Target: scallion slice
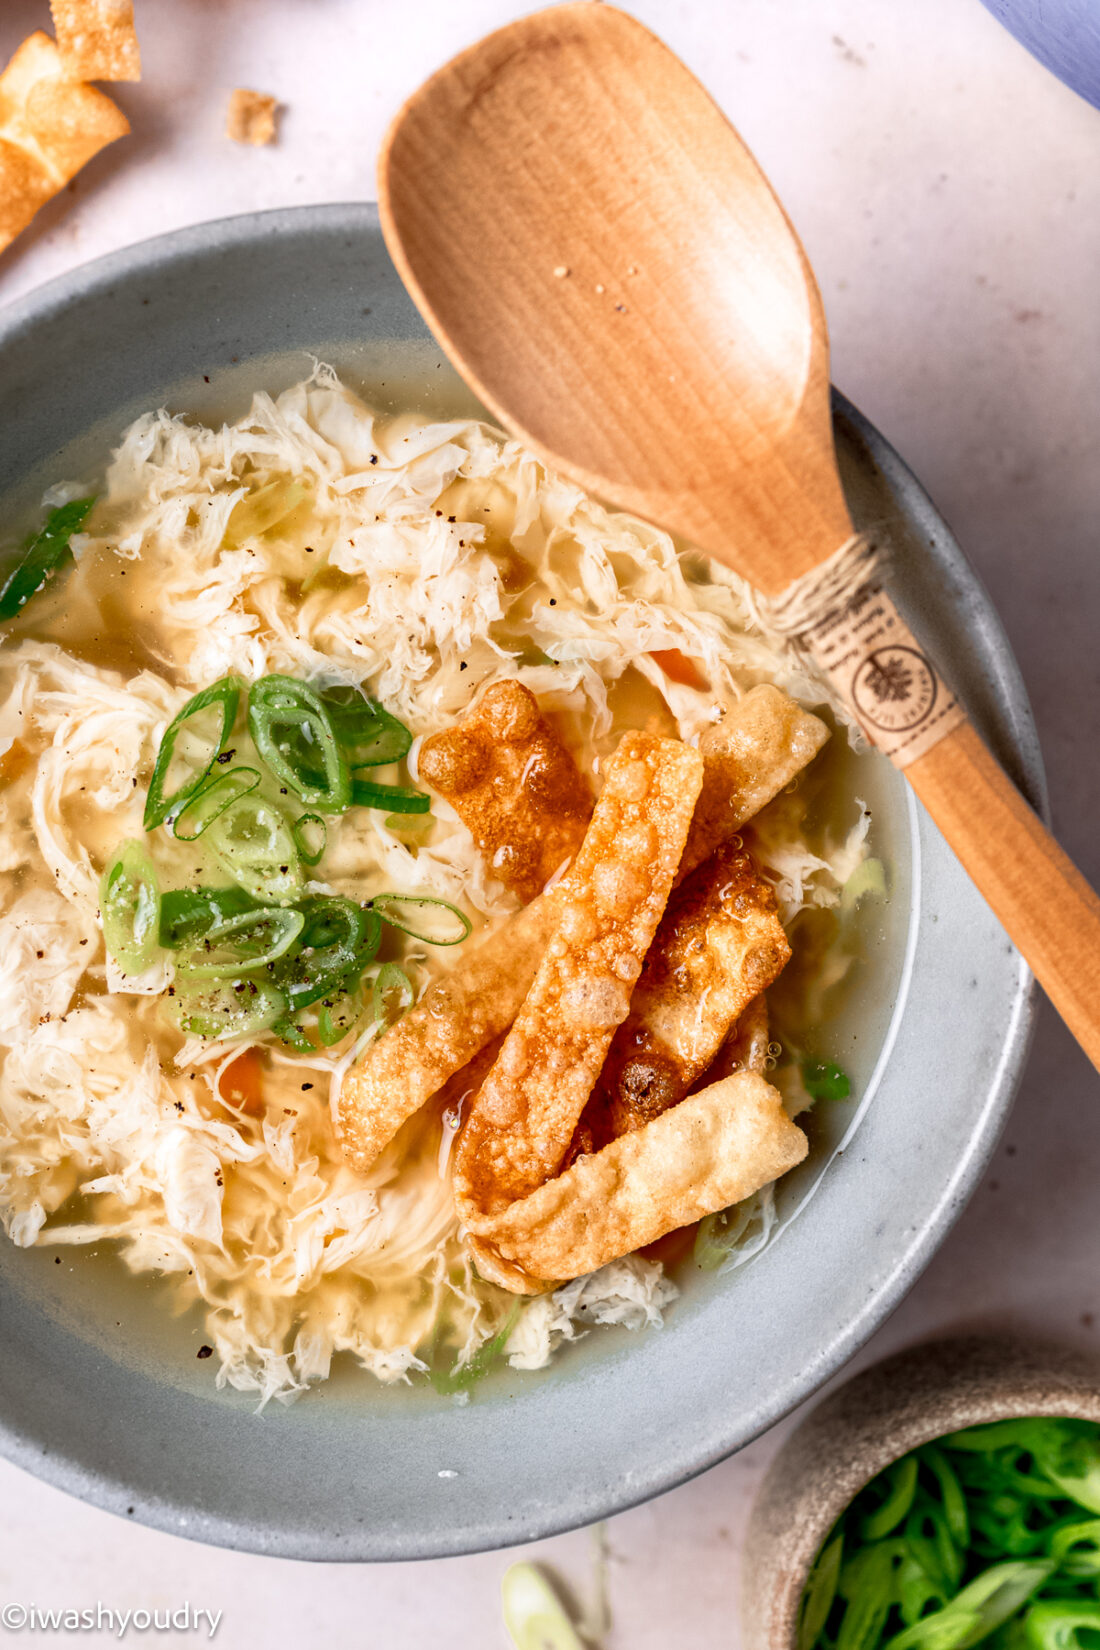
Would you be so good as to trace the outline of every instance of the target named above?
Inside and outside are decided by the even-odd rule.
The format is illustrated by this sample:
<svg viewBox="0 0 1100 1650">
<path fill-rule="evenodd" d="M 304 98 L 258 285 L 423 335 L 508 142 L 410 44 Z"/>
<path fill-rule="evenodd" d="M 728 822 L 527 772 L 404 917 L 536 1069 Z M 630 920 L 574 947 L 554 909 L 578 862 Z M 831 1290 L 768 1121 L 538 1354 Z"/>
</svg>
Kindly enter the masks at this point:
<svg viewBox="0 0 1100 1650">
<path fill-rule="evenodd" d="M 0 621 L 6 621 L 16 616 L 26 604 L 52 577 L 64 562 L 71 559 L 70 541 L 73 533 L 79 531 L 96 500 L 91 497 L 72 501 L 51 511 L 42 529 L 27 542 L 19 560 L 0 586 Z"/>
<path fill-rule="evenodd" d="M 248 716 L 249 729 L 261 757 L 282 784 L 295 792 L 311 808 L 334 813 L 345 811 L 350 801 L 349 767 L 340 750 L 329 713 L 319 694 L 309 684 L 284 675 L 269 675 L 254 683 L 249 693 Z"/>
<path fill-rule="evenodd" d="M 214 819 L 233 803 L 256 788 L 260 781 L 259 771 L 246 765 L 220 775 L 191 797 L 172 821 L 172 832 L 177 839 L 187 841 L 195 840 L 204 832 Z"/>
<path fill-rule="evenodd" d="M 250 794 L 228 807 L 211 822 L 207 832 L 207 839 L 226 872 L 257 901 L 274 904 L 289 904 L 303 892 L 304 882 L 290 824 L 278 808 L 255 794 Z"/>
<path fill-rule="evenodd" d="M 286 1000 L 282 993 L 267 981 L 243 978 L 235 980 L 219 980 L 195 989 L 178 990 L 166 1000 L 167 1012 L 181 1031 L 190 1036 L 217 1039 L 254 1034 L 271 1028 L 286 1012 Z"/>
<path fill-rule="evenodd" d="M 278 980 L 293 1014 L 324 998 L 339 995 L 348 984 L 356 982 L 379 945 L 381 927 L 378 916 L 369 909 L 340 896 L 317 895 L 307 898 L 299 905 L 304 921 L 297 949 L 286 958 L 278 973 Z"/>
<path fill-rule="evenodd" d="M 385 893 L 374 897 L 371 906 L 386 923 L 425 943 L 441 946 L 449 946 L 462 942 L 471 932 L 471 922 L 456 906 L 438 897 Z"/>
<path fill-rule="evenodd" d="M 256 901 L 239 886 L 223 888 L 204 888 L 165 891 L 161 899 L 159 942 L 167 949 L 177 949 L 203 936 L 216 924 L 255 908 Z"/>
<path fill-rule="evenodd" d="M 106 949 L 126 974 L 141 974 L 154 960 L 159 940 L 161 898 L 157 874 L 145 845 L 137 840 L 128 840 L 120 846 L 105 870 L 99 885 L 100 910 Z"/>
<path fill-rule="evenodd" d="M 215 979 L 254 973 L 269 968 L 290 949 L 304 928 L 305 919 L 301 912 L 291 907 L 277 907 L 249 911 L 217 923 L 208 930 L 199 944 L 189 950 L 180 952 L 177 959 L 177 978 Z"/>
<path fill-rule="evenodd" d="M 343 993 L 333 1000 L 323 1000 L 318 1012 L 318 1036 L 323 1046 L 329 1047 L 341 1041 L 355 1026 L 362 1017 L 364 1010 L 363 995 L 358 990 Z"/>
<path fill-rule="evenodd" d="M 383 809 L 395 813 L 421 814 L 429 812 L 432 800 L 429 795 L 414 788 L 378 783 L 353 777 L 351 781 L 351 806 Z"/>
<path fill-rule="evenodd" d="M 324 690 L 321 696 L 329 712 L 333 727 L 348 765 L 351 770 L 391 763 L 400 760 L 407 754 L 412 742 L 411 732 L 380 705 L 367 699 L 357 688 L 341 687 Z"/>
<path fill-rule="evenodd" d="M 229 675 L 189 699 L 166 730 L 158 751 L 146 799 L 143 824 L 146 831 L 152 830 L 180 812 L 183 806 L 204 783 L 217 757 L 223 753 L 236 718 L 242 684 L 239 678 Z M 218 731 L 201 758 L 196 759 L 187 778 L 168 792 L 168 785 L 177 743 L 188 724 L 210 708 L 217 713 Z"/>
<path fill-rule="evenodd" d="M 388 1026 L 396 1021 L 414 1002 L 415 994 L 411 981 L 403 969 L 393 963 L 386 963 L 381 968 L 374 982 L 371 1003 L 372 1018 Z"/>
<path fill-rule="evenodd" d="M 505 1573 L 502 1584 L 502 1601 L 504 1622 L 516 1650 L 583 1650 L 582 1642 L 550 1583 L 535 1565 L 525 1562 L 512 1565 Z"/>
<path fill-rule="evenodd" d="M 318 864 L 324 853 L 327 841 L 327 828 L 324 820 L 318 813 L 303 813 L 293 824 L 292 832 L 299 855 L 305 864 L 312 866 Z"/>
</svg>

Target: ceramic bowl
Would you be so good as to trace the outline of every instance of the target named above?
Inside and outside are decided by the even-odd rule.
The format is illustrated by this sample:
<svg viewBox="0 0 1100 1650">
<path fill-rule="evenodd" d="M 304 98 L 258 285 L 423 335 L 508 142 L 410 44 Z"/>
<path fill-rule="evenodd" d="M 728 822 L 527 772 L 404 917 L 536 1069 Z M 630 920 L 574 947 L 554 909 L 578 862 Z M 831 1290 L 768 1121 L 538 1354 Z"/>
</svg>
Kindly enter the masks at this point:
<svg viewBox="0 0 1100 1650">
<path fill-rule="evenodd" d="M 691 1273 L 661 1332 L 589 1334 L 537 1377 L 501 1370 L 462 1409 L 424 1389 L 382 1389 L 349 1369 L 294 1406 L 254 1415 L 250 1399 L 214 1389 L 194 1321 L 170 1321 L 153 1285 L 137 1285 L 114 1266 L 0 1243 L 0 1447 L 13 1461 L 102 1506 L 187 1536 L 291 1557 L 364 1560 L 436 1556 L 518 1542 L 591 1521 L 673 1486 L 737 1449 L 813 1391 L 856 1350 L 911 1284 L 957 1216 L 996 1143 L 1026 1050 L 1031 984 L 1020 959 L 893 768 L 870 754 L 852 772 L 875 813 L 877 850 L 889 861 L 892 891 L 835 1047 L 855 1079 L 855 1099 L 814 1114 L 811 1160 L 781 1187 L 779 1237 L 751 1263 L 724 1277 Z M 122 251 L 45 287 L 0 314 L 0 490 L 8 517 L 61 474 L 92 479 L 128 419 L 159 403 L 205 416 L 242 413 L 256 388 L 278 389 L 309 372 L 311 356 L 325 358 L 378 402 L 452 411 L 470 404 L 391 269 L 372 206 L 329 206 L 260 214 L 196 227 Z M 1024 691 L 999 623 L 943 521 L 897 455 L 839 395 L 834 407 L 840 457 L 857 522 L 886 522 L 898 548 L 898 601 L 950 671 L 1007 771 L 1042 805 L 1042 770 Z"/>
<path fill-rule="evenodd" d="M 933 1342 L 896 1355 L 864 1371 L 820 1403 L 785 1444 L 768 1473 L 753 1508 L 744 1555 L 745 1650 L 796 1650 L 800 1597 L 815 1559 L 833 1524 L 861 1489 L 898 1457 L 949 1432 L 982 1423 L 1013 1418 L 1060 1416 L 1100 1422 L 1100 1364 L 1055 1346 L 989 1338 L 960 1338 Z"/>
</svg>

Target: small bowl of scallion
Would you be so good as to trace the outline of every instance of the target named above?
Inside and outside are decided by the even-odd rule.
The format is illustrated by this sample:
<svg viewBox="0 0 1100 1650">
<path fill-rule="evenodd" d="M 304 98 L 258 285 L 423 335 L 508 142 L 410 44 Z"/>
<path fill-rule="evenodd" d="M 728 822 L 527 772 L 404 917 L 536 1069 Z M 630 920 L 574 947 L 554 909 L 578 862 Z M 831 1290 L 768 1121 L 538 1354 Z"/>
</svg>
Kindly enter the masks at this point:
<svg viewBox="0 0 1100 1650">
<path fill-rule="evenodd" d="M 745 1551 L 745 1650 L 1049 1650 L 1100 1650 L 1100 1365 L 1068 1350 L 1032 1342 L 975 1338 L 938 1341 L 898 1355 L 859 1374 L 816 1407 L 778 1453 L 754 1506 Z"/>
</svg>

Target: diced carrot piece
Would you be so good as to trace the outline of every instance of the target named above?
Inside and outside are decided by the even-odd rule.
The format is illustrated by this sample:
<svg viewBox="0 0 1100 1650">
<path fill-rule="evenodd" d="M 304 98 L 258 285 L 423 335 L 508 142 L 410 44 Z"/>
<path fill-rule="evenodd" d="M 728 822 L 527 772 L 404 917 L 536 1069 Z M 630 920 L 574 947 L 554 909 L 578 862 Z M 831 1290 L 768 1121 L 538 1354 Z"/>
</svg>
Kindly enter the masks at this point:
<svg viewBox="0 0 1100 1650">
<path fill-rule="evenodd" d="M 650 656 L 658 665 L 669 679 L 679 684 L 701 691 L 707 691 L 710 685 L 696 664 L 677 648 L 651 651 Z"/>
<path fill-rule="evenodd" d="M 0 790 L 15 781 L 31 765 L 32 757 L 29 749 L 20 739 L 15 739 L 8 748 L 0 757 Z"/>
<path fill-rule="evenodd" d="M 219 1086 L 219 1092 L 222 1099 L 248 1115 L 259 1115 L 263 1109 L 263 1091 L 264 1063 L 257 1051 L 250 1048 L 244 1050 L 222 1073 Z"/>
</svg>

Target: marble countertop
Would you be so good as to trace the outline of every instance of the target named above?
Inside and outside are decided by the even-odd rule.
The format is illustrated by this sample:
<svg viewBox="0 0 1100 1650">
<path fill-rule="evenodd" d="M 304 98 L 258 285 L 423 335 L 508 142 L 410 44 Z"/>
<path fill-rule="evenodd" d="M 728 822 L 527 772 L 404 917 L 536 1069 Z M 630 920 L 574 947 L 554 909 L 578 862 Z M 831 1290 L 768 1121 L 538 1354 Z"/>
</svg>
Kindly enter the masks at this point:
<svg viewBox="0 0 1100 1650">
<path fill-rule="evenodd" d="M 820 280 L 833 335 L 835 380 L 907 458 L 955 529 L 1005 621 L 1036 710 L 1059 835 L 1094 884 L 1100 883 L 1100 371 L 1100 114 L 1054 80 L 973 0 L 737 0 L 626 0 L 701 76 L 755 151 L 798 227 Z M 257 208 L 372 196 L 374 155 L 386 121 L 408 91 L 456 49 L 529 7 L 497 0 L 136 0 L 146 73 L 141 85 L 116 89 L 135 134 L 100 157 L 0 261 L 0 303 L 98 254 L 181 224 Z M 325 1644 L 479 1650 L 505 1644 L 497 1596 L 506 1553 L 406 1566 L 318 1568 L 209 1549 L 120 1522 L 0 1464 L 0 1602 L 142 1610 L 184 1603 L 224 1612 L 216 1641 L 231 1650 Z M 1019 1099 L 997 1155 L 965 1214 L 915 1289 L 860 1357 L 861 1364 L 933 1331 L 968 1326 L 1043 1332 L 1100 1351 L 1100 1083 L 1044 1004 Z M 790 1421 L 701 1478 L 598 1529 L 543 1542 L 528 1552 L 553 1566 L 581 1600 L 593 1598 L 603 1574 L 612 1617 L 605 1650 L 738 1644 L 738 1555 L 751 1496 Z M 222 135 L 226 97 L 239 84 L 274 93 L 285 106 L 278 146 L 261 151 L 231 145 Z M 33 27 L 48 26 L 46 0 L 5 0 L 0 10 L 0 62 Z M 172 1630 L 157 1642 L 196 1642 Z"/>
</svg>

